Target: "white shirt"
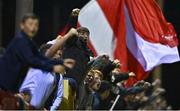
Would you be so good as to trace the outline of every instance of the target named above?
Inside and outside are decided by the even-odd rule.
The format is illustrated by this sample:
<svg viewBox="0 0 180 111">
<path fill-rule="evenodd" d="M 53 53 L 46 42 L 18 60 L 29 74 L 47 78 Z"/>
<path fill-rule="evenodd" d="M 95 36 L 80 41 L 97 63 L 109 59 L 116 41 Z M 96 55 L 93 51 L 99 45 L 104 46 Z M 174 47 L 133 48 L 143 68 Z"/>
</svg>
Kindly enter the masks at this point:
<svg viewBox="0 0 180 111">
<path fill-rule="evenodd" d="M 35 69 L 31 68 L 28 72 L 26 77 L 19 91 L 22 92 L 26 90 L 29 90 L 31 94 L 32 97 L 30 102 L 32 106 L 33 106 L 38 109 L 40 109 L 44 104 L 54 89 L 57 84 L 58 86 L 57 90 L 58 89 L 56 98 L 51 107 L 51 110 L 56 110 L 59 106 L 62 100 L 63 94 L 63 78 L 61 74 L 60 75 L 60 79 L 58 84 L 55 78 L 56 77 L 54 73 L 49 72 L 40 70 L 41 69 Z"/>
</svg>

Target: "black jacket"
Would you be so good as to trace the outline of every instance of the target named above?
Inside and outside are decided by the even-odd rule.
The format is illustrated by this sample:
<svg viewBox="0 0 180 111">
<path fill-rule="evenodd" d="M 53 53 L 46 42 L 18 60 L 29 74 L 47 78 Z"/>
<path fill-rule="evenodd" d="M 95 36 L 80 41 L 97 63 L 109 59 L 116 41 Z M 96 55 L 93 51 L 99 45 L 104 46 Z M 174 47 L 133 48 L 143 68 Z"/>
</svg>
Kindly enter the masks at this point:
<svg viewBox="0 0 180 111">
<path fill-rule="evenodd" d="M 80 41 L 76 39 L 78 38 L 73 38 L 73 40 L 68 40 L 66 43 L 65 48 L 63 52 L 63 59 L 70 58 L 70 59 L 74 59 L 76 63 L 75 62 L 75 67 L 72 69 L 67 71 L 66 77 L 70 77 L 76 80 L 79 85 L 83 80 L 84 76 L 85 77 L 88 67 L 88 63 L 90 59 L 90 56 L 93 55 L 89 48 L 85 45 L 80 42 Z"/>
</svg>

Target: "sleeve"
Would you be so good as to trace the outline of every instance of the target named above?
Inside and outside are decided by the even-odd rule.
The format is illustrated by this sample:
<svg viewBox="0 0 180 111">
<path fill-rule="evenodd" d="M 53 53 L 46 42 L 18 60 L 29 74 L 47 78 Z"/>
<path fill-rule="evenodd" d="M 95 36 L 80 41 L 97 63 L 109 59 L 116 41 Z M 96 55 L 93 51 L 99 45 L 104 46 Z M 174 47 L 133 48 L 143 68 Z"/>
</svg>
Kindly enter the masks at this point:
<svg viewBox="0 0 180 111">
<path fill-rule="evenodd" d="M 57 65 L 58 64 L 63 65 L 64 64 L 63 60 L 57 60 L 49 59 L 49 58 L 45 56 L 40 53 L 39 54 L 38 58 L 45 61 L 46 62 L 50 64 Z"/>
<path fill-rule="evenodd" d="M 117 75 L 114 75 L 115 80 L 112 82 L 116 83 L 120 82 L 124 80 L 127 80 L 129 78 L 129 74 L 127 73 L 121 73 Z"/>
<path fill-rule="evenodd" d="M 20 60 L 26 64 L 27 64 L 31 67 L 40 69 L 48 71 L 51 71 L 49 72 L 53 71 L 53 64 L 50 63 L 46 60 L 48 59 L 42 58 L 41 58 L 37 55 L 34 54 L 31 48 L 28 43 L 27 41 L 26 43 L 26 41 L 22 39 L 23 40 L 19 39 L 21 40 L 17 40 L 16 43 L 15 50 L 16 54 Z"/>
<path fill-rule="evenodd" d="M 127 90 L 127 94 L 136 94 L 141 92 L 145 90 L 141 87 L 136 86 L 134 87 L 128 88 Z"/>
<path fill-rule="evenodd" d="M 57 110 L 61 103 L 63 96 L 63 79 L 62 75 L 60 75 L 60 79 L 58 85 L 57 95 L 54 101 L 52 107 L 51 105 L 50 111 L 52 111 Z"/>
</svg>

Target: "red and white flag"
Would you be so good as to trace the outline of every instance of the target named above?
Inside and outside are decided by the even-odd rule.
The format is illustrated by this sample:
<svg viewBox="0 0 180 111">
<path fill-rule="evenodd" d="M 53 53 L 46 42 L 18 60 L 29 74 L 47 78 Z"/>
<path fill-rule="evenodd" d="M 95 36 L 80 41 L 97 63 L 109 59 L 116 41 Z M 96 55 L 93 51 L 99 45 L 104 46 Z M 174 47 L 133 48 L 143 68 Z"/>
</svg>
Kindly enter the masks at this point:
<svg viewBox="0 0 180 111">
<path fill-rule="evenodd" d="M 146 78 L 148 76 L 147 72 L 151 70 L 155 67 L 163 63 L 172 63 L 180 60 L 178 51 L 177 47 L 178 45 L 178 41 L 176 33 L 172 25 L 166 21 L 160 9 L 154 0 L 91 0 L 88 4 L 83 7 L 81 11 L 79 17 L 79 21 L 78 19 L 80 25 L 86 27 L 90 30 L 90 35 L 91 47 L 97 55 L 103 54 L 105 53 L 109 55 L 113 59 L 119 59 L 122 64 L 122 71 L 124 72 L 129 71 L 134 71 L 137 75 L 137 80 L 141 80 Z"/>
</svg>

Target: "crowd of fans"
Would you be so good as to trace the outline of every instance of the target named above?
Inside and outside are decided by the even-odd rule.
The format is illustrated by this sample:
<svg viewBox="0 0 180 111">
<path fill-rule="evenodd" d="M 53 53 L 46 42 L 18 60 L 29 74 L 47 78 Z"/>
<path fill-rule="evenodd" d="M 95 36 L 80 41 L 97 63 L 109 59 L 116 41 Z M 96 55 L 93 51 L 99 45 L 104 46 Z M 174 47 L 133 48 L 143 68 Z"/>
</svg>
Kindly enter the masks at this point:
<svg viewBox="0 0 180 111">
<path fill-rule="evenodd" d="M 161 81 L 158 79 L 151 83 L 143 81 L 139 81 L 131 87 L 126 87 L 125 84 L 130 77 L 134 77 L 137 75 L 133 72 L 121 73 L 121 63 L 118 59 L 112 60 L 105 54 L 94 57 L 92 52 L 88 47 L 89 35 L 90 33 L 87 27 L 71 28 L 63 35 L 60 35 L 54 40 L 42 45 L 38 51 L 35 46 L 31 41 L 32 37 L 37 33 L 39 20 L 34 14 L 26 14 L 21 23 L 21 32 L 14 39 L 1 57 L 0 64 L 0 77 L 1 75 L 0 84 L 0 109 L 21 109 L 58 110 L 62 102 L 63 94 L 63 80 L 68 80 L 71 88 L 76 96 L 75 109 L 82 110 L 156 110 L 160 110 L 171 109 L 171 107 L 167 105 L 166 101 L 164 97 L 165 91 L 161 86 Z M 75 17 L 77 16 L 80 10 L 76 9 L 72 12 Z M 25 72 L 24 69 L 28 69 Z"/>
</svg>

